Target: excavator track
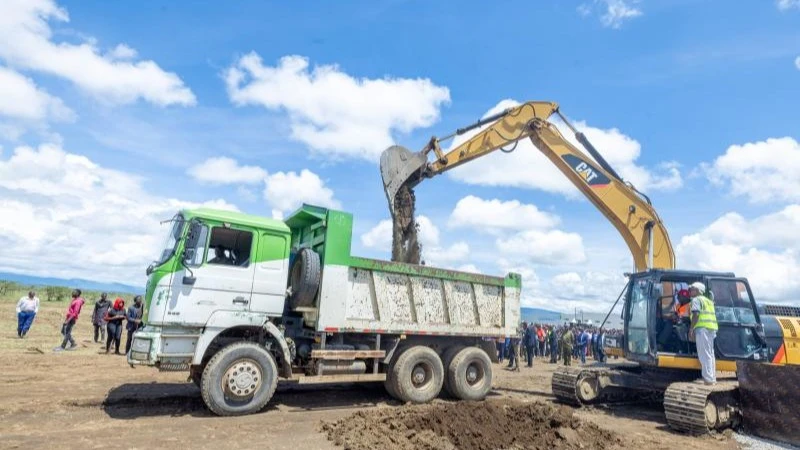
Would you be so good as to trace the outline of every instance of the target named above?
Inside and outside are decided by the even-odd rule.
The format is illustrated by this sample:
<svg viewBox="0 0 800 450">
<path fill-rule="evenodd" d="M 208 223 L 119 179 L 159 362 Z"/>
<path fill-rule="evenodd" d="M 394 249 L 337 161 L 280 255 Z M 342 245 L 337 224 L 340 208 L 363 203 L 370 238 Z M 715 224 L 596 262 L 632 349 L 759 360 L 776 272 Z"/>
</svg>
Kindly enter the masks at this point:
<svg viewBox="0 0 800 450">
<path fill-rule="evenodd" d="M 741 406 L 740 408 L 738 382 L 732 380 L 728 381 L 720 381 L 715 385 L 707 385 L 696 382 L 679 382 L 670 384 L 664 395 L 664 409 L 667 422 L 672 429 L 689 434 L 705 434 L 713 430 L 720 430 L 737 426 L 741 421 Z"/>
<path fill-rule="evenodd" d="M 553 395 L 561 402 L 579 406 L 583 403 L 578 395 L 578 381 L 583 373 L 588 370 L 580 367 L 575 367 L 561 366 L 553 374 L 551 384 Z"/>
</svg>

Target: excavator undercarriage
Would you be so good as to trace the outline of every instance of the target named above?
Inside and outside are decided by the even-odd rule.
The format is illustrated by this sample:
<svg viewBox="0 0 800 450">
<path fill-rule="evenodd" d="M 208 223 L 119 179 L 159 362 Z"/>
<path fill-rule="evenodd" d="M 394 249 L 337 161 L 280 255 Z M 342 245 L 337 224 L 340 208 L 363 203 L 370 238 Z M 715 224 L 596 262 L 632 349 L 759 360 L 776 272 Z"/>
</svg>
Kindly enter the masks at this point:
<svg viewBox="0 0 800 450">
<path fill-rule="evenodd" d="M 719 379 L 716 385 L 707 385 L 694 381 L 700 375 L 694 371 L 672 369 L 646 368 L 633 364 L 620 364 L 611 366 L 561 367 L 554 374 L 552 380 L 552 391 L 558 401 L 577 406 L 602 403 L 639 402 L 662 402 L 667 422 L 671 428 L 689 434 L 700 434 L 738 426 L 742 417 L 738 391 L 738 382 L 734 379 Z"/>
</svg>

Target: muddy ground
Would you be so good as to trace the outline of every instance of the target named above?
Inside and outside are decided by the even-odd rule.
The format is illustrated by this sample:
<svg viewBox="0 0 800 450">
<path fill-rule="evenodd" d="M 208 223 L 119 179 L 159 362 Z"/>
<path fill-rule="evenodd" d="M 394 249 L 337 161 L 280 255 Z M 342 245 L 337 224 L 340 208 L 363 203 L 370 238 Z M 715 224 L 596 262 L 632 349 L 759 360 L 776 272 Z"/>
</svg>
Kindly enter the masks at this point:
<svg viewBox="0 0 800 450">
<path fill-rule="evenodd" d="M 340 436 L 348 435 L 341 424 L 371 418 L 358 428 L 384 435 L 404 428 L 402 439 L 382 448 L 403 448 L 407 434 L 421 435 L 416 442 L 432 442 L 439 448 L 448 448 L 448 441 L 464 448 L 521 448 L 502 437 L 513 434 L 526 443 L 524 434 L 558 443 L 541 448 L 597 448 L 648 449 L 737 449 L 735 441 L 724 436 L 692 438 L 670 432 L 658 407 L 645 405 L 581 408 L 557 407 L 553 414 L 542 412 L 551 405 L 550 379 L 554 366 L 536 362 L 533 368 L 511 373 L 495 365 L 495 385 L 488 403 L 465 408 L 447 400 L 438 400 L 431 405 L 404 406 L 388 397 L 380 383 L 326 388 L 283 385 L 263 413 L 244 417 L 220 418 L 207 413 L 197 390 L 182 373 L 161 373 L 149 368 L 130 368 L 123 357 L 102 354 L 100 345 L 92 342 L 88 308 L 81 317 L 75 331 L 81 348 L 73 352 L 52 353 L 52 348 L 60 342 L 59 325 L 64 305 L 45 305 L 26 340 L 16 339 L 13 304 L 0 304 L 0 448 L 199 448 L 342 449 L 327 437 L 330 431 L 338 429 Z M 477 440 L 466 441 L 452 440 L 460 431 L 491 436 L 497 447 L 474 445 Z M 538 418 L 556 419 L 544 426 Z"/>
</svg>

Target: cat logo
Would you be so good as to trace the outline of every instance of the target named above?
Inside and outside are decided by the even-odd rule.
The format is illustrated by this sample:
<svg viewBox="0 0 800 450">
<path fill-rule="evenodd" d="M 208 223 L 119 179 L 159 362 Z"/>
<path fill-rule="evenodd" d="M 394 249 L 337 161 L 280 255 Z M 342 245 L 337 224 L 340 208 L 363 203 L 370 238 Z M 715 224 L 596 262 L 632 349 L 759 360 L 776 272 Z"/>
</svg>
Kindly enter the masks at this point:
<svg viewBox="0 0 800 450">
<path fill-rule="evenodd" d="M 569 154 L 567 154 L 562 157 L 570 166 L 589 186 L 598 187 L 608 185 L 610 182 L 609 178 L 589 163 L 576 156 Z"/>
</svg>

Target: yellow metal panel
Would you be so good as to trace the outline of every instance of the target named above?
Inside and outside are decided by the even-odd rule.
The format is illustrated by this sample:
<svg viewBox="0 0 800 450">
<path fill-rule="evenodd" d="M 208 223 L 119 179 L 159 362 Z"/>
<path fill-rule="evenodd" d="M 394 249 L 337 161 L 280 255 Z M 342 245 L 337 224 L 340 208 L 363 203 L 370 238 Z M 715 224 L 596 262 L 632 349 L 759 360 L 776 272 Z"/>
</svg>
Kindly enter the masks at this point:
<svg viewBox="0 0 800 450">
<path fill-rule="evenodd" d="M 666 355 L 658 355 L 658 367 L 685 369 L 693 369 L 700 370 L 701 366 L 699 360 L 695 358 Z M 716 367 L 717 371 L 732 372 L 736 372 L 736 365 L 735 361 L 723 360 L 716 359 Z"/>
<path fill-rule="evenodd" d="M 778 353 L 779 361 L 772 361 L 776 364 L 800 365 L 800 318 L 794 317 L 776 317 L 782 329 L 784 340 L 783 349 Z"/>
</svg>

